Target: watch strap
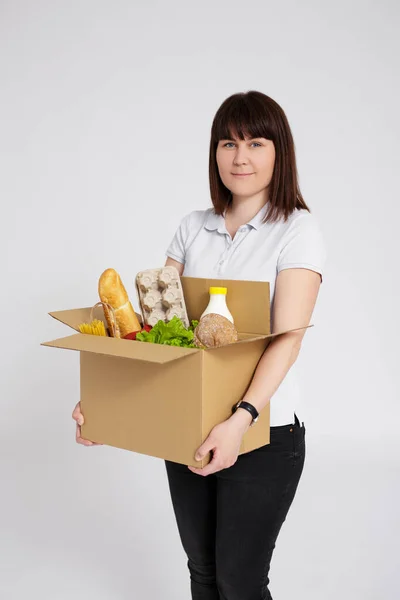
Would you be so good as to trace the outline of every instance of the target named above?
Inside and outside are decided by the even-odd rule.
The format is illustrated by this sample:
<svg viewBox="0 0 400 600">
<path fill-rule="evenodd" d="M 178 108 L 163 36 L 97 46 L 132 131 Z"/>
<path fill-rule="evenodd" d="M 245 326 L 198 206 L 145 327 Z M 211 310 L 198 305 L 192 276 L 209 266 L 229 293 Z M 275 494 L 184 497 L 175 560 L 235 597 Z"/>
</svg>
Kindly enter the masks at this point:
<svg viewBox="0 0 400 600">
<path fill-rule="evenodd" d="M 259 413 L 255 407 L 251 404 L 248 402 L 240 400 L 237 404 L 236 403 L 232 409 L 232 413 L 236 412 L 237 408 L 242 408 L 248 411 L 252 416 L 252 421 L 250 425 L 251 426 L 253 426 L 258 419 L 259 415 Z"/>
</svg>

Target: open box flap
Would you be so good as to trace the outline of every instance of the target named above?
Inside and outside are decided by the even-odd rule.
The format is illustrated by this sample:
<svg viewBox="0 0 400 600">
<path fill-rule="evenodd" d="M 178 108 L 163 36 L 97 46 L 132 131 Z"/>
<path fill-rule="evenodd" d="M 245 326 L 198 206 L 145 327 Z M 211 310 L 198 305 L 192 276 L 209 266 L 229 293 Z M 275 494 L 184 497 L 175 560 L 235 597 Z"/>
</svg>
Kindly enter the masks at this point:
<svg viewBox="0 0 400 600">
<path fill-rule="evenodd" d="M 77 331 L 79 331 L 79 325 L 84 322 L 88 323 L 90 319 L 91 306 L 86 308 L 81 308 L 51 312 L 49 314 L 50 316 Z M 99 310 L 95 309 L 94 311 L 93 318 L 97 318 L 101 320 L 107 325 L 104 317 Z"/>
<path fill-rule="evenodd" d="M 265 335 L 262 337 L 269 338 L 276 337 L 287 333 L 301 330 L 313 327 L 315 326 L 312 324 L 307 325 L 309 326 L 305 326 L 294 328 L 292 328 L 287 330 L 283 330 Z"/>
<path fill-rule="evenodd" d="M 291 332 L 297 331 L 313 327 L 315 325 L 311 324 L 310 325 L 292 329 L 276 332 L 269 334 L 251 334 L 251 337 L 239 340 L 231 344 L 227 344 L 223 346 L 215 347 L 211 348 L 207 348 L 207 352 L 217 350 L 221 348 L 225 348 L 226 346 L 239 345 L 253 342 L 260 339 L 265 339 L 277 337 L 284 334 Z"/>
<path fill-rule="evenodd" d="M 181 281 L 188 315 L 190 320 L 199 318 L 208 305 L 209 299 L 209 286 L 227 287 L 227 305 L 234 319 L 235 326 L 239 332 L 246 332 L 257 335 L 258 334 L 270 334 L 270 289 L 269 282 L 256 281 L 199 278 L 182 276 Z"/>
<path fill-rule="evenodd" d="M 73 329 L 79 332 L 79 325 L 85 322 L 90 322 L 90 314 L 93 307 L 86 307 L 60 311 L 50 312 L 49 315 L 59 321 L 67 325 Z M 107 323 L 105 319 L 102 306 L 97 306 L 93 311 L 93 319 L 97 319 L 102 320 L 107 330 Z M 140 314 L 136 313 L 140 323 L 142 323 L 142 317 Z"/>
<path fill-rule="evenodd" d="M 40 345 L 89 352 L 124 358 L 139 360 L 152 363 L 161 364 L 167 363 L 181 358 L 191 354 L 204 351 L 200 349 L 179 347 L 106 337 L 87 334 L 78 333 L 73 335 L 47 342 L 44 342 Z M 205 351 L 212 352 L 233 345 L 239 345 L 252 342 L 258 339 L 262 339 L 273 338 L 283 334 L 313 327 L 315 325 L 307 325 L 309 326 L 276 332 L 272 334 L 256 334 L 249 338 L 237 341 L 233 344 L 207 349 Z"/>
<path fill-rule="evenodd" d="M 47 342 L 44 342 L 40 345 L 89 352 L 118 357 L 139 360 L 152 363 L 163 364 L 176 360 L 191 354 L 201 352 L 201 349 L 193 348 L 178 347 L 109 337 L 78 333 L 73 335 Z"/>
</svg>

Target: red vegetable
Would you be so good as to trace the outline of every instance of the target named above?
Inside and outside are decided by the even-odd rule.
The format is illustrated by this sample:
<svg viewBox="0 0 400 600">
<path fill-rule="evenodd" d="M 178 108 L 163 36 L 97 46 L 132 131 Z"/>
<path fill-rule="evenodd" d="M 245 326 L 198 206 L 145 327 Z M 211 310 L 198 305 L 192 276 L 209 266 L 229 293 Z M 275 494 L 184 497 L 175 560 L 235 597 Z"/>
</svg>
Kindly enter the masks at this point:
<svg viewBox="0 0 400 600">
<path fill-rule="evenodd" d="M 125 339 L 132 340 L 136 340 L 136 335 L 138 332 L 136 331 L 134 332 L 132 332 L 127 334 L 122 338 Z"/>
<path fill-rule="evenodd" d="M 126 334 L 123 338 L 123 339 L 134 340 L 136 340 L 136 337 L 137 333 L 140 333 L 137 331 Z M 152 327 L 146 324 L 140 331 L 144 331 L 149 332 L 152 328 Z"/>
</svg>

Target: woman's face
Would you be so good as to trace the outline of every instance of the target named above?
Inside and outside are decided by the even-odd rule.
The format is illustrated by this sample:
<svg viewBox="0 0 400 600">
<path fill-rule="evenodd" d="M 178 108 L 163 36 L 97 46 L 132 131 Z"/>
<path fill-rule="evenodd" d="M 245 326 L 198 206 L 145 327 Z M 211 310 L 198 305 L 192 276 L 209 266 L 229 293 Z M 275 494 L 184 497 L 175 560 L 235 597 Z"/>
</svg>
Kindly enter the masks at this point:
<svg viewBox="0 0 400 600">
<path fill-rule="evenodd" d="M 251 139 L 247 137 L 245 140 L 235 139 L 224 139 L 219 141 L 216 152 L 216 159 L 221 179 L 224 185 L 231 191 L 233 196 L 244 196 L 248 197 L 257 194 L 268 186 L 271 180 L 273 172 L 275 160 L 275 148 L 272 141 L 265 138 L 257 138 Z M 240 173 L 249 174 L 242 177 L 235 175 Z"/>
</svg>

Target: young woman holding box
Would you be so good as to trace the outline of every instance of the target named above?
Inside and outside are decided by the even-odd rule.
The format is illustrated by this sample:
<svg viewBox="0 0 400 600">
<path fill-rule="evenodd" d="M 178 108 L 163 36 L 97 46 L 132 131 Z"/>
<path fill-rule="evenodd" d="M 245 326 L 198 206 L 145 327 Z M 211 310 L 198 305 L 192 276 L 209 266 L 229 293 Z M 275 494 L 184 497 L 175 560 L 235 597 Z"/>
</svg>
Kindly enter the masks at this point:
<svg viewBox="0 0 400 600">
<path fill-rule="evenodd" d="M 172 502 L 181 541 L 187 557 L 193 600 L 268 600 L 272 597 L 268 588 L 270 563 L 278 535 L 295 496 L 305 460 L 305 428 L 298 418 L 298 387 L 293 366 L 298 356 L 305 333 L 304 329 L 274 338 L 260 359 L 250 385 L 242 401 L 247 404 L 214 428 L 198 450 L 196 458 L 200 459 L 212 450 L 212 461 L 202 469 L 165 461 Z M 167 250 L 167 265 L 174 265 L 182 276 L 269 281 L 271 294 L 271 332 L 305 326 L 310 323 L 320 287 L 326 255 L 324 241 L 319 225 L 304 201 L 298 185 L 294 143 L 285 113 L 274 100 L 259 91 L 233 94 L 223 102 L 213 120 L 210 145 L 209 172 L 212 208 L 192 211 L 183 218 Z M 270 402 L 270 444 L 238 456 L 242 438 L 255 417 Z M 81 438 L 79 424 L 84 421 L 78 403 L 72 415 L 77 422 L 77 441 L 86 445 L 93 443 Z"/>
</svg>

